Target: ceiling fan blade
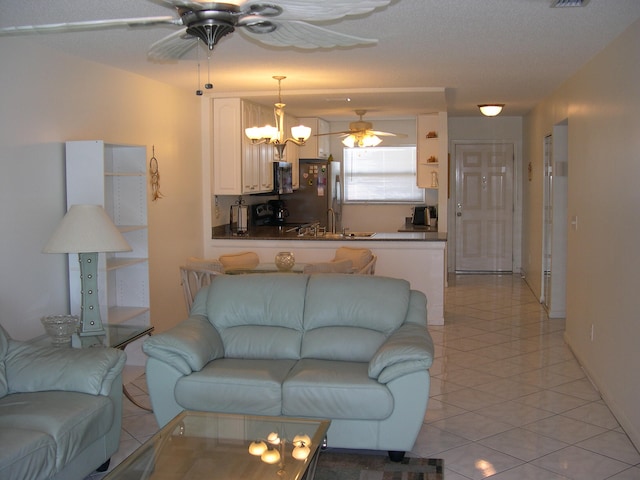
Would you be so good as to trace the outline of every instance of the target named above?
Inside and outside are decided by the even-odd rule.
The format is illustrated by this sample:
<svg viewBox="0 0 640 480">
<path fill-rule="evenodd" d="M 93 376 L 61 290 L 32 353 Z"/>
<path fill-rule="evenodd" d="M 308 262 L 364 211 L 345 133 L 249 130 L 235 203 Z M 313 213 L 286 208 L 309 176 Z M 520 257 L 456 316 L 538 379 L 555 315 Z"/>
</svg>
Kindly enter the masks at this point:
<svg viewBox="0 0 640 480">
<path fill-rule="evenodd" d="M 171 16 L 155 17 L 146 17 L 100 20 L 38 25 L 8 27 L 0 28 L 0 35 L 13 35 L 47 33 L 67 32 L 103 29 L 126 26 L 131 27 L 148 26 L 162 24 L 182 25 L 181 19 Z"/>
<path fill-rule="evenodd" d="M 267 20 L 277 28 L 266 35 L 258 29 L 252 32 L 250 24 L 242 25 L 246 28 L 240 29 L 241 33 L 245 35 L 268 45 L 279 47 L 294 47 L 306 49 L 319 48 L 332 48 L 340 46 L 350 46 L 366 44 L 376 44 L 378 39 L 368 39 L 340 33 L 336 32 L 300 21 L 285 21 Z M 264 17 L 257 17 L 263 22 L 265 21 Z"/>
<path fill-rule="evenodd" d="M 173 33 L 153 43 L 149 48 L 147 53 L 149 59 L 160 62 L 176 60 L 180 58 L 197 45 L 197 38 L 186 33 L 186 27 L 178 31 Z"/>
<path fill-rule="evenodd" d="M 371 130 L 367 132 L 373 135 L 384 136 L 394 136 L 404 138 L 408 137 L 408 135 L 406 134 L 400 133 L 396 133 L 377 131 L 373 131 Z"/>
<path fill-rule="evenodd" d="M 353 132 L 349 131 L 337 131 L 339 132 L 334 132 L 322 133 L 314 134 L 314 136 L 336 135 L 347 135 Z"/>
<path fill-rule="evenodd" d="M 322 21 L 340 19 L 349 15 L 359 15 L 368 13 L 377 8 L 389 5 L 392 0 L 324 0 L 321 2 L 311 2 L 307 0 L 280 0 L 276 2 L 283 11 L 278 17 L 279 19 L 310 21 Z M 250 8 L 254 4 L 264 4 L 265 0 L 251 0 L 240 5 L 244 9 Z"/>
</svg>

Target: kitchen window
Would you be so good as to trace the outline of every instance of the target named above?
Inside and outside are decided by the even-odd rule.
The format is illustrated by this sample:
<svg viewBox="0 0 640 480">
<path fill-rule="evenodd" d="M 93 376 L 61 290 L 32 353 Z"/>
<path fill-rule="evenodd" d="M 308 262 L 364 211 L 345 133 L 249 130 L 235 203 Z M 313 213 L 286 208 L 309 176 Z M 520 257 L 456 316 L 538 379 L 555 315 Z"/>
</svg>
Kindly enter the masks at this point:
<svg viewBox="0 0 640 480">
<path fill-rule="evenodd" d="M 424 203 L 424 190 L 417 187 L 416 174 L 416 147 L 411 145 L 406 147 L 344 148 L 344 203 Z"/>
</svg>

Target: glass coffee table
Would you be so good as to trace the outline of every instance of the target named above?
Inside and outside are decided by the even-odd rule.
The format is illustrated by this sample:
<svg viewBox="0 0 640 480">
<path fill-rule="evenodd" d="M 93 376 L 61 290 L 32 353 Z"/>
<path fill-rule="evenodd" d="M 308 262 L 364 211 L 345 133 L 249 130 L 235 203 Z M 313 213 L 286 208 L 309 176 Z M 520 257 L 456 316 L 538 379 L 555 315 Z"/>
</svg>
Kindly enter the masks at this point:
<svg viewBox="0 0 640 480">
<path fill-rule="evenodd" d="M 159 480 L 200 480 L 267 480 L 271 479 L 312 480 L 315 473 L 316 462 L 330 424 L 330 420 L 321 420 L 183 411 L 106 476 L 104 480 L 146 479 Z"/>
</svg>

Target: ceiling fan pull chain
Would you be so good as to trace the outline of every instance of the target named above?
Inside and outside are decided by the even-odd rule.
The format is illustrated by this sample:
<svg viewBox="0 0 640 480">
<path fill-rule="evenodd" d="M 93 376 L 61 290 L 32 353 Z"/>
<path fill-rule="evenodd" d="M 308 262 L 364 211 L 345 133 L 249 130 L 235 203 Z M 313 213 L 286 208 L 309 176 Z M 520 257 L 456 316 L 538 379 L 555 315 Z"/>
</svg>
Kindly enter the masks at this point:
<svg viewBox="0 0 640 480">
<path fill-rule="evenodd" d="M 196 38 L 196 50 L 197 72 L 197 84 L 196 95 L 201 96 L 203 95 L 203 91 L 200 89 L 201 81 L 200 68 L 201 70 L 200 60 L 198 40 Z"/>
</svg>

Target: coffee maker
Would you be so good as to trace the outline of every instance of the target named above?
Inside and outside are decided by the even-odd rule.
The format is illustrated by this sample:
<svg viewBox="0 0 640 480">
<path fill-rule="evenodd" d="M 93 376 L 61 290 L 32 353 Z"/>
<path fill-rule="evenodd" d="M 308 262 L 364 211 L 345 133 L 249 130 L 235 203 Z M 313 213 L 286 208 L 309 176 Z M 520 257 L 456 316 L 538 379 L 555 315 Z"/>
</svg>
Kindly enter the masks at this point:
<svg viewBox="0 0 640 480">
<path fill-rule="evenodd" d="M 286 219 L 289 215 L 289 211 L 287 210 L 285 202 L 279 199 L 277 200 L 269 200 L 268 203 L 273 213 L 272 216 L 272 224 L 277 225 L 282 225 L 286 223 Z"/>
</svg>

